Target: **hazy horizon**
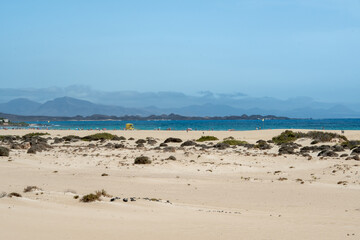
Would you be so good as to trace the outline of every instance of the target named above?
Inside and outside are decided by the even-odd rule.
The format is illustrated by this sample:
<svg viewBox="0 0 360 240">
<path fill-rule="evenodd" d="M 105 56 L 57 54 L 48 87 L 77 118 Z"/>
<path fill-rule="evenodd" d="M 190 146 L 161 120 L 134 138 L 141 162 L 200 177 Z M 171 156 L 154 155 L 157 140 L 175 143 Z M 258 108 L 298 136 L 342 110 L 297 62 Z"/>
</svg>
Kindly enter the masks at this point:
<svg viewBox="0 0 360 240">
<path fill-rule="evenodd" d="M 62 88 L 58 87 L 46 88 L 24 88 L 20 89 L 0 88 L 0 112 L 22 115 L 38 115 L 67 116 L 100 114 L 120 116 L 129 114 L 134 115 L 168 114 L 172 113 L 189 116 L 215 116 L 238 115 L 246 114 L 249 115 L 272 115 L 301 118 L 360 118 L 360 102 L 346 102 L 335 99 L 331 102 L 319 101 L 309 97 L 294 96 L 287 99 L 281 99 L 274 97 L 254 97 L 240 92 L 228 93 L 219 93 L 207 91 L 197 93 L 193 95 L 175 91 L 144 92 L 136 91 L 103 91 L 86 86 L 74 85 Z M 30 99 L 32 102 L 20 99 Z"/>
</svg>

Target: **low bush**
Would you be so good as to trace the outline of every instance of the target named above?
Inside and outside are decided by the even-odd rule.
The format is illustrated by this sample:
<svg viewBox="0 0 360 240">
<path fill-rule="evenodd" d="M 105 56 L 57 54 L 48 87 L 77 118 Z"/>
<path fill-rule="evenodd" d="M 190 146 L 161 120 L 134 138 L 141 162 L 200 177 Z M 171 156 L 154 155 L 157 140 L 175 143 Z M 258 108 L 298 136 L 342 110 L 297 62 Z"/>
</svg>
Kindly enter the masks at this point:
<svg viewBox="0 0 360 240">
<path fill-rule="evenodd" d="M 68 135 L 61 138 L 65 141 L 70 141 L 74 139 L 76 140 L 81 139 L 79 136 L 73 135 Z"/>
<path fill-rule="evenodd" d="M 25 193 L 30 192 L 37 190 L 41 190 L 43 189 L 36 187 L 38 186 L 26 186 L 28 187 L 24 188 L 23 192 Z"/>
<path fill-rule="evenodd" d="M 317 143 L 322 142 L 328 142 L 334 139 L 340 139 L 347 142 L 347 138 L 345 136 L 334 133 L 324 132 L 314 131 L 310 131 L 307 133 L 298 132 L 294 132 L 289 130 L 285 130 L 287 131 L 283 132 L 278 136 L 272 138 L 272 139 L 274 143 L 279 145 L 285 143 L 293 142 L 300 138 L 309 138 L 313 140 Z"/>
<path fill-rule="evenodd" d="M 212 141 L 220 140 L 216 137 L 212 136 L 203 136 L 201 137 L 195 141 L 199 142 Z"/>
<path fill-rule="evenodd" d="M 96 193 L 91 193 L 83 196 L 80 200 L 82 202 L 89 203 L 87 202 L 101 201 L 101 198 L 102 196 L 107 197 L 111 197 L 111 195 L 110 195 L 103 189 L 99 191 L 94 192 Z M 78 198 L 73 197 L 76 199 Z"/>
<path fill-rule="evenodd" d="M 91 141 L 106 140 L 110 140 L 117 139 L 118 137 L 118 136 L 108 133 L 96 133 L 98 134 L 89 135 L 82 138 L 80 138 L 84 141 Z"/>
<path fill-rule="evenodd" d="M 299 138 L 300 138 L 300 134 L 289 130 L 285 130 L 287 131 L 283 132 L 278 136 L 272 138 L 273 142 L 276 144 L 280 145 L 280 144 L 292 142 Z"/>
<path fill-rule="evenodd" d="M 135 164 L 151 164 L 151 159 L 150 161 L 149 157 L 143 156 L 142 156 L 135 158 L 134 163 Z"/>
<path fill-rule="evenodd" d="M 8 197 L 12 198 L 10 197 L 22 197 L 22 195 L 18 193 L 14 192 L 10 193 L 9 192 Z"/>
<path fill-rule="evenodd" d="M 0 146 L 0 156 L 6 156 L 4 157 L 8 156 L 7 157 L 9 156 L 9 151 L 11 151 L 7 148 Z"/>
<path fill-rule="evenodd" d="M 36 132 L 34 133 L 29 133 L 23 136 L 23 138 L 31 138 L 37 136 L 51 135 L 48 133 L 44 133 Z"/>
<path fill-rule="evenodd" d="M 344 148 L 352 149 L 358 146 L 360 146 L 360 140 L 349 140 L 351 141 L 346 141 L 341 144 Z"/>
<path fill-rule="evenodd" d="M 248 142 L 239 140 L 231 139 L 227 140 L 225 140 L 222 142 L 230 145 L 232 146 L 236 145 L 235 146 L 241 145 L 239 146 L 248 144 Z"/>
</svg>

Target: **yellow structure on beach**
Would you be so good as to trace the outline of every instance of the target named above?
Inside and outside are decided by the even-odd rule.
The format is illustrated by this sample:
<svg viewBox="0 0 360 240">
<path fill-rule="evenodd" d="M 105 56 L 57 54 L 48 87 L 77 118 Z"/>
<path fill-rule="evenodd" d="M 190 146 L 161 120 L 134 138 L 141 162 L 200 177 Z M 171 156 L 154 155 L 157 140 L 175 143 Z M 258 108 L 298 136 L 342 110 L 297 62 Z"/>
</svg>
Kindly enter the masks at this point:
<svg viewBox="0 0 360 240">
<path fill-rule="evenodd" d="M 134 130 L 134 125 L 131 123 L 127 123 L 125 129 L 126 130 Z"/>
</svg>

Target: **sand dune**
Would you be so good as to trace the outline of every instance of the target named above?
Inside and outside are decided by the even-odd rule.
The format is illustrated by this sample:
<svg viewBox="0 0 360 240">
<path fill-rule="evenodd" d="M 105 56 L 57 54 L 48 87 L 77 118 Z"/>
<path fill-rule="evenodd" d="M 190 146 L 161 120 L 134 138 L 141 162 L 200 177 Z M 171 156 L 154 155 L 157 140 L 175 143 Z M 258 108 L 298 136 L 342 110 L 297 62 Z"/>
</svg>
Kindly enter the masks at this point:
<svg viewBox="0 0 360 240">
<path fill-rule="evenodd" d="M 191 147 L 179 148 L 180 143 L 169 143 L 176 151 L 165 151 L 161 148 L 153 149 L 169 137 L 176 137 L 185 140 L 194 140 L 204 135 L 211 135 L 222 139 L 229 136 L 255 144 L 258 139 L 269 140 L 284 130 L 264 130 L 260 131 L 209 132 L 159 131 L 106 131 L 127 138 L 123 143 L 126 148 L 116 148 L 105 145 L 115 141 L 95 142 L 76 142 L 52 144 L 52 140 L 47 141 L 53 148 L 30 155 L 23 149 L 12 149 L 9 157 L 0 157 L 0 192 L 19 192 L 23 197 L 0 197 L 0 225 L 1 239 L 208 239 L 360 239 L 360 211 L 360 162 L 338 157 L 318 157 L 316 153 L 310 153 L 311 158 L 297 154 L 278 155 L 278 146 L 272 145 L 270 150 L 249 149 L 241 147 L 223 149 Z M 73 198 L 104 189 L 112 196 L 121 198 L 111 202 L 111 197 L 102 197 L 101 201 L 85 203 Z M 71 135 L 85 136 L 99 131 L 50 130 L 51 138 Z M 136 147 L 135 140 L 153 137 L 157 142 L 154 146 Z M 0 135 L 23 135 L 34 130 L 0 130 Z M 147 156 L 152 160 L 152 164 L 134 165 L 134 159 L 141 155 Z M 360 131 L 345 131 L 345 137 L 353 140 L 360 139 Z M 36 186 L 41 189 L 25 193 L 23 191 L 26 186 Z M 304 146 L 310 145 L 310 140 L 304 139 L 298 142 Z M 167 160 L 169 156 L 174 156 L 177 160 Z M 10 147 L 5 142 L 0 145 Z M 347 155 L 351 150 L 343 150 Z M 130 201 L 130 197 L 134 197 L 136 201 Z M 336 143 L 321 143 L 331 145 Z"/>
</svg>

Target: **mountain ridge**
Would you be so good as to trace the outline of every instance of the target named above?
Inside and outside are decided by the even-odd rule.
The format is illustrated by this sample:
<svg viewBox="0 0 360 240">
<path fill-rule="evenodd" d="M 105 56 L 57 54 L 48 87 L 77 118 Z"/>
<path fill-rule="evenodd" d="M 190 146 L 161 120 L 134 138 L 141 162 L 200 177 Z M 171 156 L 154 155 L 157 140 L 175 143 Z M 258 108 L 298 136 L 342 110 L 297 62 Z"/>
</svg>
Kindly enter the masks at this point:
<svg viewBox="0 0 360 240">
<path fill-rule="evenodd" d="M 0 112 L 18 115 L 59 116 L 69 117 L 78 115 L 85 116 L 90 116 L 96 114 L 112 116 L 137 115 L 142 116 L 169 114 L 173 113 L 185 116 L 193 116 L 206 117 L 238 115 L 246 114 L 249 115 L 267 115 L 284 116 L 292 118 L 360 118 L 360 113 L 352 108 L 340 103 L 336 104 L 316 103 L 313 99 L 304 97 L 291 98 L 287 101 L 294 104 L 286 105 L 283 100 L 275 99 L 270 97 L 262 98 L 245 98 L 241 95 L 238 96 L 243 99 L 237 99 L 233 104 L 227 104 L 230 100 L 223 99 L 220 101 L 200 102 L 196 102 L 185 106 L 175 107 L 160 107 L 152 102 L 152 100 L 148 102 L 142 99 L 137 99 L 138 102 L 142 101 L 144 105 L 149 106 L 135 107 L 127 106 L 125 101 L 114 101 L 113 105 L 101 104 L 95 103 L 87 100 L 64 96 L 52 99 L 42 103 L 25 98 L 19 98 L 13 99 L 5 103 L 0 103 Z M 161 93 L 164 98 L 162 101 L 159 95 L 153 96 L 158 102 L 166 102 L 167 98 L 171 98 L 172 93 Z M 174 93 L 180 99 L 187 95 Z M 263 104 L 265 100 L 268 104 Z"/>
</svg>

